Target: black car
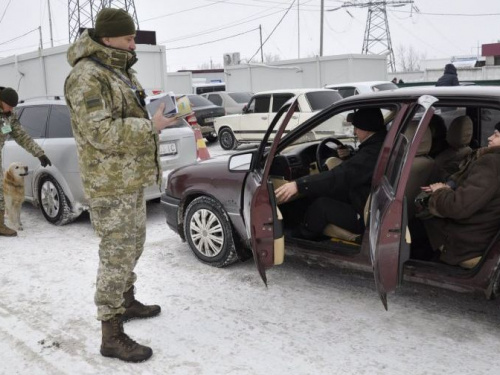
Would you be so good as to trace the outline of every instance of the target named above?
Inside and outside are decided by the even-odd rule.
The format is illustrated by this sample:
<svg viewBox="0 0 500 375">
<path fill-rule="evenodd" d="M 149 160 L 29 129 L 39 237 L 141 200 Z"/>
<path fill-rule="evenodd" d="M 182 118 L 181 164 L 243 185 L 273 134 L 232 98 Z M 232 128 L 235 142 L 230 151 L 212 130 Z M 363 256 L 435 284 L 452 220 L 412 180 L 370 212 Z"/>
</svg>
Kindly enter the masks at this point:
<svg viewBox="0 0 500 375">
<path fill-rule="evenodd" d="M 193 111 L 196 117 L 197 122 L 200 126 L 203 137 L 207 139 L 208 142 L 212 142 L 217 139 L 217 135 L 214 128 L 214 119 L 217 117 L 224 116 L 225 112 L 224 108 L 216 105 L 199 95 L 193 94 L 188 94 L 187 97 L 188 97 Z"/>
</svg>

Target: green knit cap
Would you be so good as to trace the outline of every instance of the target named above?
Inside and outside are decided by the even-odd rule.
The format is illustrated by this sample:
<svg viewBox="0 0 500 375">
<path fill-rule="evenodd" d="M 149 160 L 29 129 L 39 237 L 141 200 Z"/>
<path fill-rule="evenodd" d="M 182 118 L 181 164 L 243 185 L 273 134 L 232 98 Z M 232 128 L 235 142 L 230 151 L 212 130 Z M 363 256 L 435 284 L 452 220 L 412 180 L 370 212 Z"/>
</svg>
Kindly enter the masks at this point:
<svg viewBox="0 0 500 375">
<path fill-rule="evenodd" d="M 136 33 L 135 23 L 130 15 L 124 9 L 107 8 L 103 8 L 97 15 L 95 23 L 95 37 L 101 38 L 102 37 L 117 37 L 121 36 L 132 35 Z"/>
<path fill-rule="evenodd" d="M 0 92 L 0 100 L 8 105 L 12 107 L 16 107 L 18 103 L 18 96 L 17 92 L 13 89 L 9 87 L 5 88 L 3 88 Z"/>
</svg>

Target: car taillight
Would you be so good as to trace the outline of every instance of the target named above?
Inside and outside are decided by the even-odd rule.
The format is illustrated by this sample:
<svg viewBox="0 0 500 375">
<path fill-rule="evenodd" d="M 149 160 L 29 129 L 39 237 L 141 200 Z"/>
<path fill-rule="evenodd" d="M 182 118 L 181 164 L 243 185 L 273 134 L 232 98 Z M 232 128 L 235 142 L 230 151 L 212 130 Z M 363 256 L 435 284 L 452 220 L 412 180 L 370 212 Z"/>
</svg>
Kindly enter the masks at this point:
<svg viewBox="0 0 500 375">
<path fill-rule="evenodd" d="M 198 123 L 195 115 L 193 114 L 191 114 L 186 117 L 186 121 L 192 126 L 194 126 L 198 125 Z"/>
</svg>

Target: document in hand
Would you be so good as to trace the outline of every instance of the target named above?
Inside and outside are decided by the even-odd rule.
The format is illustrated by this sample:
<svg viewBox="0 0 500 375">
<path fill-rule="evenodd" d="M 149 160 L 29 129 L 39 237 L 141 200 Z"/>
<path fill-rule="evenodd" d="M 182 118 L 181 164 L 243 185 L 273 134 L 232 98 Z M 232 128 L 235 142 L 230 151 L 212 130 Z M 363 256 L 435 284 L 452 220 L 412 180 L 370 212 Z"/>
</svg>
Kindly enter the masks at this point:
<svg viewBox="0 0 500 375">
<path fill-rule="evenodd" d="M 182 117 L 187 115 L 191 113 L 192 111 L 191 105 L 188 96 L 184 95 L 177 97 L 176 103 L 177 105 L 177 110 L 176 117 Z"/>
<path fill-rule="evenodd" d="M 176 103 L 175 96 L 171 93 L 166 93 L 156 97 L 151 98 L 150 102 L 145 106 L 151 118 L 154 115 L 162 103 L 165 103 L 165 107 L 163 111 L 163 116 L 168 117 L 177 116 L 178 110 Z"/>
</svg>

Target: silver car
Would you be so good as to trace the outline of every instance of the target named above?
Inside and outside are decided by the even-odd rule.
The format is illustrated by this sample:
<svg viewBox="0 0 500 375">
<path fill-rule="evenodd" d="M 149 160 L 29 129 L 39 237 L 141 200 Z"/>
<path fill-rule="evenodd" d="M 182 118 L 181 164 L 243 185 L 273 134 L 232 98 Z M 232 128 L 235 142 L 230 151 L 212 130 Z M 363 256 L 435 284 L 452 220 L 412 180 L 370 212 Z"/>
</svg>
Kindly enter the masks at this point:
<svg viewBox="0 0 500 375">
<path fill-rule="evenodd" d="M 24 128 L 37 143 L 42 147 L 53 164 L 43 169 L 37 159 L 27 152 L 13 140 L 8 140 L 2 151 L 2 166 L 4 170 L 13 162 L 21 162 L 29 166 L 29 173 L 25 178 L 25 199 L 40 208 L 45 218 L 51 223 L 58 225 L 63 225 L 72 221 L 88 208 L 87 201 L 84 195 L 78 162 L 76 145 L 72 132 L 70 121 L 70 114 L 63 97 L 54 97 L 50 99 L 38 99 L 21 102 L 16 109 L 20 121 Z M 169 171 L 181 166 L 195 162 L 197 158 L 196 143 L 193 131 L 185 120 L 181 119 L 177 124 L 161 132 L 159 149 L 161 166 L 163 173 L 162 186 L 151 186 L 146 189 L 146 200 L 159 198 L 163 189 Z"/>
<path fill-rule="evenodd" d="M 223 91 L 219 92 L 215 92 L 205 93 L 201 95 L 216 105 L 223 107 L 225 109 L 226 115 L 234 114 L 238 114 L 242 113 L 244 107 L 250 100 L 253 94 L 249 92 L 230 92 Z"/>
</svg>

